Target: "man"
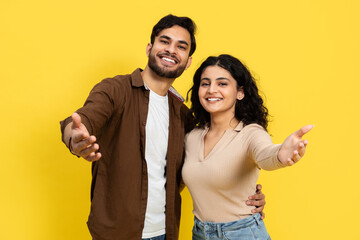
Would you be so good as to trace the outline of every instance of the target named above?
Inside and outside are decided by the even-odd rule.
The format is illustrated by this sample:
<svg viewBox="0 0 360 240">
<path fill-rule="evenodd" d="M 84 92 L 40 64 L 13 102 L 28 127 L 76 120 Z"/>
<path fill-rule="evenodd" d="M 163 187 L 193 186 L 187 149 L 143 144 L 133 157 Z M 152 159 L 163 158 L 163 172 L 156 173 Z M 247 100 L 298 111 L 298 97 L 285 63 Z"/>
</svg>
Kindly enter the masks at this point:
<svg viewBox="0 0 360 240">
<path fill-rule="evenodd" d="M 93 88 L 84 105 L 70 117 L 61 122 L 63 140 L 73 154 L 92 162 L 91 211 L 89 216 L 88 225 L 92 237 L 97 240 L 108 239 L 120 239 L 133 240 L 147 239 L 158 240 L 165 239 L 170 240 L 178 238 L 180 218 L 181 199 L 180 194 L 181 170 L 183 163 L 183 142 L 185 133 L 193 127 L 192 119 L 187 108 L 183 103 L 183 99 L 170 85 L 190 66 L 196 46 L 194 34 L 196 26 L 190 18 L 168 15 L 160 20 L 153 28 L 150 42 L 146 48 L 148 63 L 144 70 L 136 69 L 132 74 L 106 79 L 99 83 Z M 261 206 L 256 211 L 261 211 L 265 202 L 262 192 L 251 197 L 260 201 L 252 201 L 251 205 Z"/>
</svg>

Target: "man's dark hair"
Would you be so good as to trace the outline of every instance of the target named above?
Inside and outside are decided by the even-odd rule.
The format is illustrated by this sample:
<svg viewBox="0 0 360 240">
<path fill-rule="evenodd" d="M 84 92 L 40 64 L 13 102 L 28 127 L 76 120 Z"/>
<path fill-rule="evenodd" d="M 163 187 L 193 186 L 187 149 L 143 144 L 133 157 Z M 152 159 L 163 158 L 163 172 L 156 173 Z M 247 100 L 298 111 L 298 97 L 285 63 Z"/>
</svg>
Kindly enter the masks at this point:
<svg viewBox="0 0 360 240">
<path fill-rule="evenodd" d="M 195 37 L 194 35 L 196 30 L 196 26 L 192 19 L 191 19 L 187 17 L 180 17 L 169 14 L 161 19 L 160 20 L 153 28 L 151 36 L 151 44 L 153 44 L 156 36 L 163 30 L 169 28 L 173 27 L 175 25 L 182 27 L 188 31 L 190 35 L 191 41 L 191 46 L 189 54 L 190 57 L 195 51 L 196 47 L 196 42 Z"/>
</svg>

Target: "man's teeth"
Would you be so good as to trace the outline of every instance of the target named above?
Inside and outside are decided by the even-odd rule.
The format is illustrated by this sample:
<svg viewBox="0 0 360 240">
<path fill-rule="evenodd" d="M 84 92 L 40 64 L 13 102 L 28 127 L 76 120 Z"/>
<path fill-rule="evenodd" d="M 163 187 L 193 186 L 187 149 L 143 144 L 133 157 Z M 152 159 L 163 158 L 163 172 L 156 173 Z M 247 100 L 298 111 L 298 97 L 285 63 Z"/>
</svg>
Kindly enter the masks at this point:
<svg viewBox="0 0 360 240">
<path fill-rule="evenodd" d="M 211 101 L 220 101 L 222 99 L 220 98 L 209 98 L 206 100 Z"/>
<path fill-rule="evenodd" d="M 168 62 L 174 63 L 175 65 L 175 61 L 171 59 L 164 57 L 162 59 Z"/>
</svg>

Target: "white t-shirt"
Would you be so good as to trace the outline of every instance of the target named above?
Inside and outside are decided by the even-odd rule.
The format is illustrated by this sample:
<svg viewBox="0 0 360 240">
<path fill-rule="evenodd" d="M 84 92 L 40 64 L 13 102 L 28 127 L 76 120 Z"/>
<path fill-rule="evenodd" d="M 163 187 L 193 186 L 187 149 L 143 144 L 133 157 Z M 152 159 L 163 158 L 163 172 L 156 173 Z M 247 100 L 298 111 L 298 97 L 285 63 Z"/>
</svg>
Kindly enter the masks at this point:
<svg viewBox="0 0 360 240">
<path fill-rule="evenodd" d="M 165 215 L 166 193 L 165 187 L 166 179 L 165 173 L 167 148 L 168 144 L 169 122 L 169 113 L 168 96 L 161 96 L 150 90 L 149 99 L 149 103 L 146 130 L 145 157 L 147 165 L 148 177 L 148 196 L 144 227 L 142 235 L 142 238 L 149 238 L 165 234 Z"/>
</svg>

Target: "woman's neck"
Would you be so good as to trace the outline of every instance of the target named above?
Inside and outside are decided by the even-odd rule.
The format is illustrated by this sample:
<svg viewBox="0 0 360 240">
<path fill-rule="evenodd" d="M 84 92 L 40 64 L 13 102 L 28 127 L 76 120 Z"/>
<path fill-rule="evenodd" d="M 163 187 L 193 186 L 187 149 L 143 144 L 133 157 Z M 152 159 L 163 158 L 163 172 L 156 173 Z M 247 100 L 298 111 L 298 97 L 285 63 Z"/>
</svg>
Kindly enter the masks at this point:
<svg viewBox="0 0 360 240">
<path fill-rule="evenodd" d="M 210 127 L 209 131 L 222 132 L 226 131 L 228 129 L 233 129 L 237 126 L 239 122 L 234 115 L 218 114 L 211 114 L 210 116 L 211 120 Z"/>
</svg>

